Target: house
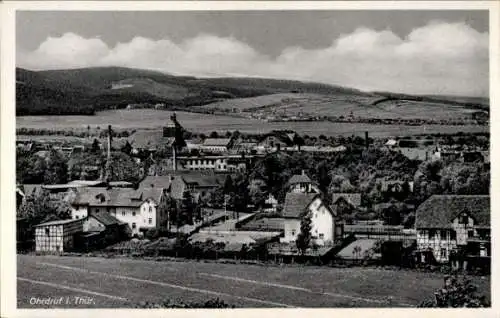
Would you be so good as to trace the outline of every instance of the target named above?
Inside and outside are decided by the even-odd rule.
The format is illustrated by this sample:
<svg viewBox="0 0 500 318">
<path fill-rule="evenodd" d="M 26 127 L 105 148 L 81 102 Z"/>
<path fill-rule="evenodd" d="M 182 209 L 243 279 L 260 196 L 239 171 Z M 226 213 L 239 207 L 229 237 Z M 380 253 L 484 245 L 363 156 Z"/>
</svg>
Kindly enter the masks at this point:
<svg viewBox="0 0 500 318">
<path fill-rule="evenodd" d="M 247 157 L 240 155 L 212 155 L 208 156 L 198 156 L 178 157 L 178 161 L 183 168 L 189 170 L 210 170 L 216 172 L 242 172 L 246 171 L 247 164 L 253 157 Z"/>
<path fill-rule="evenodd" d="M 261 147 L 265 149 L 284 149 L 290 147 L 294 147 L 298 139 L 298 135 L 294 132 L 282 131 L 274 131 L 265 135 L 264 135 L 262 139 L 258 143 L 257 147 Z"/>
<path fill-rule="evenodd" d="M 340 216 L 346 214 L 346 211 L 354 211 L 361 206 L 361 193 L 332 193 L 332 208 L 335 212 L 336 215 Z"/>
<path fill-rule="evenodd" d="M 412 192 L 413 192 L 413 188 L 414 182 L 412 181 L 394 180 L 378 179 L 377 182 L 381 186 L 380 190 L 384 193 L 404 193 L 405 191 Z"/>
<path fill-rule="evenodd" d="M 318 187 L 305 173 L 303 170 L 301 174 L 293 175 L 290 179 L 287 184 L 288 190 L 288 192 L 301 193 L 319 193 L 321 192 Z"/>
<path fill-rule="evenodd" d="M 277 209 L 278 201 L 270 192 L 265 200 L 263 206 L 263 212 L 266 213 L 272 214 L 277 212 Z"/>
<path fill-rule="evenodd" d="M 311 236 L 314 243 L 320 246 L 333 244 L 336 239 L 336 216 L 330 207 L 325 204 L 320 194 L 314 193 L 300 193 L 290 192 L 286 194 L 282 217 L 285 218 L 284 231 L 284 236 L 280 241 L 283 243 L 295 243 L 300 232 L 301 221 L 305 212 L 309 213 L 311 220 Z"/>
<path fill-rule="evenodd" d="M 223 185 L 226 179 L 229 174 L 223 173 L 215 173 L 208 171 L 171 171 L 163 176 L 148 176 L 140 183 L 139 188 L 155 188 L 160 187 L 164 188 L 169 195 L 175 199 L 182 199 L 182 193 L 187 189 L 194 195 L 204 196 L 208 194 L 208 192 Z"/>
<path fill-rule="evenodd" d="M 129 188 L 86 188 L 78 192 L 75 198 L 71 203 L 71 215 L 72 219 L 84 219 L 90 215 L 104 211 L 108 213 L 120 221 L 128 224 L 132 231 L 132 235 L 137 235 L 146 230 L 163 226 L 168 217 L 164 204 L 166 199 L 166 191 L 162 188 L 153 188 L 138 188 L 137 190 Z"/>
<path fill-rule="evenodd" d="M 203 142 L 199 147 L 200 150 L 204 152 L 215 153 L 227 153 L 232 145 L 232 139 L 230 138 L 206 138 Z"/>
<path fill-rule="evenodd" d="M 75 235 L 79 233 L 83 232 L 83 224 L 84 220 L 80 219 L 69 219 L 65 220 L 61 220 L 46 222 L 35 226 L 35 246 L 37 252 L 66 252 L 74 249 Z"/>
<path fill-rule="evenodd" d="M 417 247 L 419 251 L 431 251 L 436 261 L 441 263 L 448 262 L 451 254 L 466 250 L 474 245 L 477 247 L 474 253 L 466 255 L 466 257 L 481 257 L 489 258 L 491 254 L 490 223 L 490 199 L 489 195 L 433 195 L 418 207 L 415 218 L 415 225 L 417 233 Z M 430 260 L 420 259 L 421 262 L 426 262 Z"/>
</svg>

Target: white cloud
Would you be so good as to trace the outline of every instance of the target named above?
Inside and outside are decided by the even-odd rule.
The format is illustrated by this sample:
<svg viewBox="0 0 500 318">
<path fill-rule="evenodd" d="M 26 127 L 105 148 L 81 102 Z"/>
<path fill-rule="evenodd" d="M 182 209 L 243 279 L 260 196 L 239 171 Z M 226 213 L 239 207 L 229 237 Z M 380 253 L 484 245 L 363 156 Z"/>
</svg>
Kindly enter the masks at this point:
<svg viewBox="0 0 500 318">
<path fill-rule="evenodd" d="M 203 76 L 222 76 L 234 74 L 254 76 L 284 78 L 315 81 L 354 87 L 367 90 L 381 90 L 425 94 L 488 95 L 488 33 L 481 33 L 464 23 L 452 23 L 432 22 L 425 26 L 414 29 L 403 39 L 389 30 L 379 31 L 361 28 L 332 40 L 331 46 L 315 49 L 305 49 L 299 46 L 284 49 L 279 56 L 272 58 L 257 51 L 248 44 L 233 38 L 226 38 L 205 34 L 176 43 L 167 38 L 158 40 L 137 37 L 126 43 L 119 43 L 112 48 L 98 38 L 87 39 L 72 33 L 67 33 L 60 37 L 48 37 L 34 52 L 18 52 L 18 66 L 34 69 L 51 69 L 109 65 L 154 69 L 179 74 Z"/>
</svg>

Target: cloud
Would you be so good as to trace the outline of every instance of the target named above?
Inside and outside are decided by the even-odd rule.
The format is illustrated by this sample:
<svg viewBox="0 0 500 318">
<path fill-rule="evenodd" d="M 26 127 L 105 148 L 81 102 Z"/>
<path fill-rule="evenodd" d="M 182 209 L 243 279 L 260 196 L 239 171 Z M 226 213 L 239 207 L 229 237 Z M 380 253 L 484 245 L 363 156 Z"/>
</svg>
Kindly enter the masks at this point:
<svg viewBox="0 0 500 318">
<path fill-rule="evenodd" d="M 18 52 L 18 66 L 34 69 L 54 69 L 109 65 L 153 69 L 172 73 L 199 76 L 218 76 L 239 75 L 306 80 L 348 86 L 366 90 L 381 90 L 421 94 L 446 94 L 480 96 L 488 96 L 488 45 L 489 33 L 481 33 L 464 23 L 431 22 L 427 25 L 413 29 L 406 37 L 401 38 L 390 30 L 378 31 L 363 27 L 334 39 L 329 47 L 306 49 L 299 46 L 286 48 L 276 57 L 267 56 L 257 51 L 248 44 L 231 37 L 226 38 L 204 33 L 177 43 L 169 39 L 159 40 L 137 37 L 126 43 L 119 43 L 112 48 L 98 38 L 84 38 L 74 33 L 67 33 L 59 37 L 49 37 L 33 52 Z"/>
</svg>

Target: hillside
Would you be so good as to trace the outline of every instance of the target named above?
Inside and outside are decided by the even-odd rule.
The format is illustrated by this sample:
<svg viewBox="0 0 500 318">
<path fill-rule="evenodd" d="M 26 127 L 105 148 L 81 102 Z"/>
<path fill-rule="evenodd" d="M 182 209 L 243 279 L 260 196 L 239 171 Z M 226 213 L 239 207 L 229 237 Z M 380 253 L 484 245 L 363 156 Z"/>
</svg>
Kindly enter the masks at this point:
<svg viewBox="0 0 500 318">
<path fill-rule="evenodd" d="M 119 67 L 95 67 L 88 68 L 64 70 L 32 71 L 16 68 L 16 107 L 17 115 L 88 115 L 100 110 L 125 108 L 128 104 L 147 103 L 152 104 L 163 103 L 170 109 L 186 109 L 193 106 L 211 105 L 209 107 L 228 109 L 236 108 L 240 111 L 252 111 L 256 108 L 276 108 L 276 111 L 283 111 L 291 113 L 314 113 L 320 115 L 336 116 L 340 114 L 345 115 L 352 111 L 376 117 L 383 113 L 387 114 L 393 112 L 376 104 L 388 100 L 411 98 L 410 95 L 390 95 L 390 93 L 367 93 L 354 89 L 318 83 L 276 79 L 254 78 L 199 78 L 188 76 L 179 76 L 155 71 L 134 69 Z M 486 103 L 476 104 L 469 100 L 440 97 L 428 97 L 416 96 L 418 101 L 426 100 L 468 108 L 487 108 Z"/>
<path fill-rule="evenodd" d="M 201 107 L 204 111 L 212 110 L 246 114 L 250 116 L 269 118 L 280 118 L 297 116 L 324 117 L 344 117 L 351 116 L 361 118 L 379 119 L 430 120 L 440 120 L 444 121 L 461 120 L 472 117 L 475 113 L 480 112 L 480 109 L 450 102 L 430 102 L 418 100 L 403 100 L 382 98 L 376 95 L 374 96 L 359 94 L 340 93 L 327 95 L 304 93 L 280 93 L 248 98 L 242 98 L 222 101 L 205 105 Z"/>
</svg>

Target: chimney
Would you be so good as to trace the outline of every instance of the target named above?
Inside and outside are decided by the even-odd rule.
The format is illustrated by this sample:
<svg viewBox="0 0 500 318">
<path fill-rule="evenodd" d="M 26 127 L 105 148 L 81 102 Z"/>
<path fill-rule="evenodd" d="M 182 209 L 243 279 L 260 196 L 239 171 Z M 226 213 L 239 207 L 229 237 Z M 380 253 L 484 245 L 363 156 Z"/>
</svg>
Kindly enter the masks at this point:
<svg viewBox="0 0 500 318">
<path fill-rule="evenodd" d="M 301 174 L 305 176 L 306 174 L 304 169 L 303 171 L 302 169 Z"/>
<path fill-rule="evenodd" d="M 366 148 L 369 148 L 369 135 L 368 131 L 365 131 L 365 144 Z"/>
</svg>

